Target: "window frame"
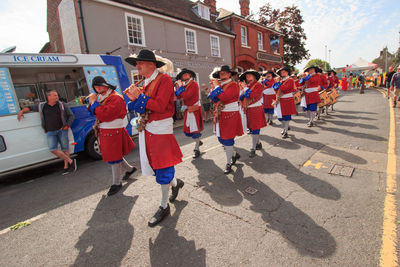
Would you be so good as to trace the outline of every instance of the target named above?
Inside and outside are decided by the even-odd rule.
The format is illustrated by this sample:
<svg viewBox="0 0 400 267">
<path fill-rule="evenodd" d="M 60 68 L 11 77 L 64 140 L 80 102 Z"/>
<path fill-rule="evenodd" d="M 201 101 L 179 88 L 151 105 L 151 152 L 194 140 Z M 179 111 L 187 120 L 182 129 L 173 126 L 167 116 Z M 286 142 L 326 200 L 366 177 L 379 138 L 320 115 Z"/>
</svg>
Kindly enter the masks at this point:
<svg viewBox="0 0 400 267">
<path fill-rule="evenodd" d="M 258 50 L 261 51 L 266 51 L 264 50 L 264 46 L 263 39 L 264 41 L 263 34 L 263 33 L 258 31 L 257 34 L 257 38 Z M 261 39 L 260 38 L 261 36 Z M 261 43 L 260 42 L 261 40 Z M 261 48 L 260 46 L 261 45 Z"/>
<path fill-rule="evenodd" d="M 210 21 L 210 8 L 206 6 L 201 4 L 202 3 L 198 3 L 198 7 L 197 8 L 199 17 L 206 20 Z M 203 15 L 201 10 L 206 11 L 206 12 L 205 16 L 201 16 Z"/>
<path fill-rule="evenodd" d="M 198 54 L 197 40 L 196 31 L 188 28 L 184 28 L 185 47 L 186 53 L 197 54 Z M 187 32 L 192 32 L 194 37 L 194 49 L 195 47 L 194 51 L 190 51 L 189 52 L 188 47 Z"/>
<path fill-rule="evenodd" d="M 211 56 L 213 57 L 221 57 L 220 41 L 220 40 L 219 36 L 213 35 L 210 34 L 210 44 Z M 213 47 L 212 38 L 216 38 L 218 42 L 218 55 L 216 56 L 217 55 L 213 55 Z"/>
<path fill-rule="evenodd" d="M 127 36 L 127 40 L 129 45 L 132 45 L 144 47 L 146 46 L 145 35 L 144 24 L 143 17 L 141 16 L 129 13 L 125 13 L 126 30 Z M 133 42 L 131 44 L 130 40 L 128 22 L 128 17 L 129 17 L 141 20 L 140 21 L 141 30 L 142 38 L 142 44 L 137 44 Z M 134 37 L 133 38 L 134 40 Z"/>
<path fill-rule="evenodd" d="M 240 29 L 241 37 L 241 45 L 247 47 L 248 47 L 248 34 L 247 27 L 243 25 L 241 25 L 241 31 Z M 245 35 L 243 35 L 242 29 L 246 30 L 245 31 Z M 245 41 L 247 42 L 243 43 L 243 37 L 245 37 Z"/>
</svg>

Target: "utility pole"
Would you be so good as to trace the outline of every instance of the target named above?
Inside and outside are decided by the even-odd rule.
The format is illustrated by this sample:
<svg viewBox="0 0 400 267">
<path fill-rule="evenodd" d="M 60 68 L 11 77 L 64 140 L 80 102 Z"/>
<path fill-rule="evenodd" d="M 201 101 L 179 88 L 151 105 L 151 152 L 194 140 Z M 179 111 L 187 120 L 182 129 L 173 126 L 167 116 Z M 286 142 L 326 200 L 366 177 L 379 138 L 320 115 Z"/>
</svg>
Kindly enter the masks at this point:
<svg viewBox="0 0 400 267">
<path fill-rule="evenodd" d="M 387 73 L 387 63 L 388 59 L 387 50 L 387 45 L 385 48 L 385 73 Z"/>
<path fill-rule="evenodd" d="M 331 51 L 329 48 L 329 61 L 328 62 L 332 70 L 331 62 L 331 58 L 330 53 L 331 55 Z"/>
</svg>

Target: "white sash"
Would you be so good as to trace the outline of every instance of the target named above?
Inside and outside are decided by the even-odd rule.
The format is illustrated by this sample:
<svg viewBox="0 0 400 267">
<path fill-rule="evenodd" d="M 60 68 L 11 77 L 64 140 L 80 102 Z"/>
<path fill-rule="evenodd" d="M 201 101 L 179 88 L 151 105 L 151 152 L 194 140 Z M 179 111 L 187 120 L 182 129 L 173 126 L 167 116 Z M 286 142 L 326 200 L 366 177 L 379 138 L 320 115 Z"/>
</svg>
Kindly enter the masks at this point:
<svg viewBox="0 0 400 267">
<path fill-rule="evenodd" d="M 198 128 L 196 120 L 194 113 L 195 112 L 189 112 L 188 110 L 187 115 L 186 122 L 186 126 L 189 127 L 191 133 L 194 132 L 198 131 Z M 193 105 L 201 106 L 200 105 L 200 101 L 198 101 L 198 102 Z"/>
<path fill-rule="evenodd" d="M 247 130 L 247 116 L 244 112 L 243 108 L 240 108 L 239 112 L 240 112 L 242 123 L 243 131 L 246 132 Z"/>
<path fill-rule="evenodd" d="M 303 108 L 307 108 L 307 105 L 305 96 L 302 96 L 300 106 L 305 107 Z"/>
<path fill-rule="evenodd" d="M 274 107 L 274 113 L 278 119 L 281 119 L 282 117 L 281 102 L 279 101 L 278 105 Z M 293 97 L 293 93 L 291 92 L 292 93 L 288 93 L 281 96 L 280 98 L 288 98 Z"/>
<path fill-rule="evenodd" d="M 122 119 L 115 119 L 115 120 L 108 122 L 103 122 L 99 124 L 99 128 L 104 129 L 109 129 L 124 128 L 124 120 Z"/>
<path fill-rule="evenodd" d="M 151 133 L 156 135 L 169 134 L 173 134 L 173 119 L 171 118 L 167 118 L 165 119 L 156 121 L 152 121 L 151 123 L 146 124 L 146 128 L 145 129 Z M 149 176 L 154 175 L 154 171 L 150 165 L 149 162 L 147 155 L 145 139 L 145 131 L 141 131 L 140 133 L 139 131 L 139 143 L 140 161 L 141 165 L 142 175 L 147 176 Z"/>
<path fill-rule="evenodd" d="M 248 106 L 248 108 L 259 107 L 257 106 L 262 106 L 262 100 L 263 98 L 260 99 L 260 100 Z"/>
<path fill-rule="evenodd" d="M 307 93 L 318 92 L 318 87 L 314 87 L 310 88 L 306 88 L 305 91 Z"/>
<path fill-rule="evenodd" d="M 268 88 L 264 90 L 263 89 L 263 94 L 266 95 L 275 95 L 275 90 L 271 87 L 272 88 Z"/>
</svg>

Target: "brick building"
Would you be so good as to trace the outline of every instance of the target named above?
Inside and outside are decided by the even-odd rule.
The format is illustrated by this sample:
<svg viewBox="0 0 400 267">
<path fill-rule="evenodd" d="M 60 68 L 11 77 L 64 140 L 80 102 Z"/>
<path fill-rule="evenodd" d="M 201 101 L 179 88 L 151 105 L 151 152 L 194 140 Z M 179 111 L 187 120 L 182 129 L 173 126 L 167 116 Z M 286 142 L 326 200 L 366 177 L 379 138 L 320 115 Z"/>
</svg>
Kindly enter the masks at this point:
<svg viewBox="0 0 400 267">
<path fill-rule="evenodd" d="M 233 66 L 241 72 L 251 68 L 259 71 L 263 71 L 274 68 L 279 68 L 283 66 L 283 34 L 275 29 L 262 25 L 249 19 L 249 6 L 250 0 L 239 0 L 241 15 L 238 15 L 224 9 L 219 9 L 219 16 L 217 20 L 223 23 L 229 30 L 235 34 L 236 38 L 231 40 L 231 49 Z M 215 4 L 215 1 L 211 0 L 206 0 L 210 5 Z"/>
</svg>

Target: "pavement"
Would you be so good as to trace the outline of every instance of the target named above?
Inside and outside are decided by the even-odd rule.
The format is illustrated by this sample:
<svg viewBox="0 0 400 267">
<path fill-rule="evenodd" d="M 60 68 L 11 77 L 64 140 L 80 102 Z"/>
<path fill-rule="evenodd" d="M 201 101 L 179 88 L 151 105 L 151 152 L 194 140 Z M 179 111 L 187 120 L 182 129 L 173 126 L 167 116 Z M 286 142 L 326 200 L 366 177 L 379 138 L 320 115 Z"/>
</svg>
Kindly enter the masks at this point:
<svg viewBox="0 0 400 267">
<path fill-rule="evenodd" d="M 147 222 L 157 209 L 160 201 L 160 188 L 153 177 L 142 177 L 139 172 L 123 185 L 123 191 L 111 197 L 105 197 L 112 178 L 110 167 L 102 161 L 93 161 L 82 155 L 78 156 L 78 172 L 61 176 L 61 163 L 7 177 L 0 182 L 0 266 L 378 266 L 380 262 L 384 225 L 384 218 L 390 122 L 390 105 L 379 89 L 367 89 L 362 96 L 355 90 L 341 93 L 340 101 L 334 106 L 335 111 L 321 117 L 312 128 L 306 127 L 307 120 L 302 113 L 293 117 L 289 139 L 281 139 L 279 121 L 261 130 L 262 149 L 255 158 L 248 158 L 251 136 L 246 134 L 236 139 L 236 147 L 241 157 L 230 175 L 224 175 L 225 153 L 212 132 L 212 124 L 207 122 L 203 136 L 202 156 L 197 159 L 190 158 L 195 144 L 183 135 L 181 126 L 174 130 L 185 160 L 176 167 L 176 177 L 184 180 L 185 184 L 176 201 L 171 205 L 171 216 L 154 228 L 148 228 Z M 137 146 L 126 159 L 139 165 Z M 17 230 L 10 230 L 9 226 L 28 220 L 31 224 Z M 397 121 L 400 115 L 396 108 L 394 115 Z M 397 257 L 398 251 L 386 251 Z M 398 200 L 395 190 L 392 194 Z"/>
</svg>

